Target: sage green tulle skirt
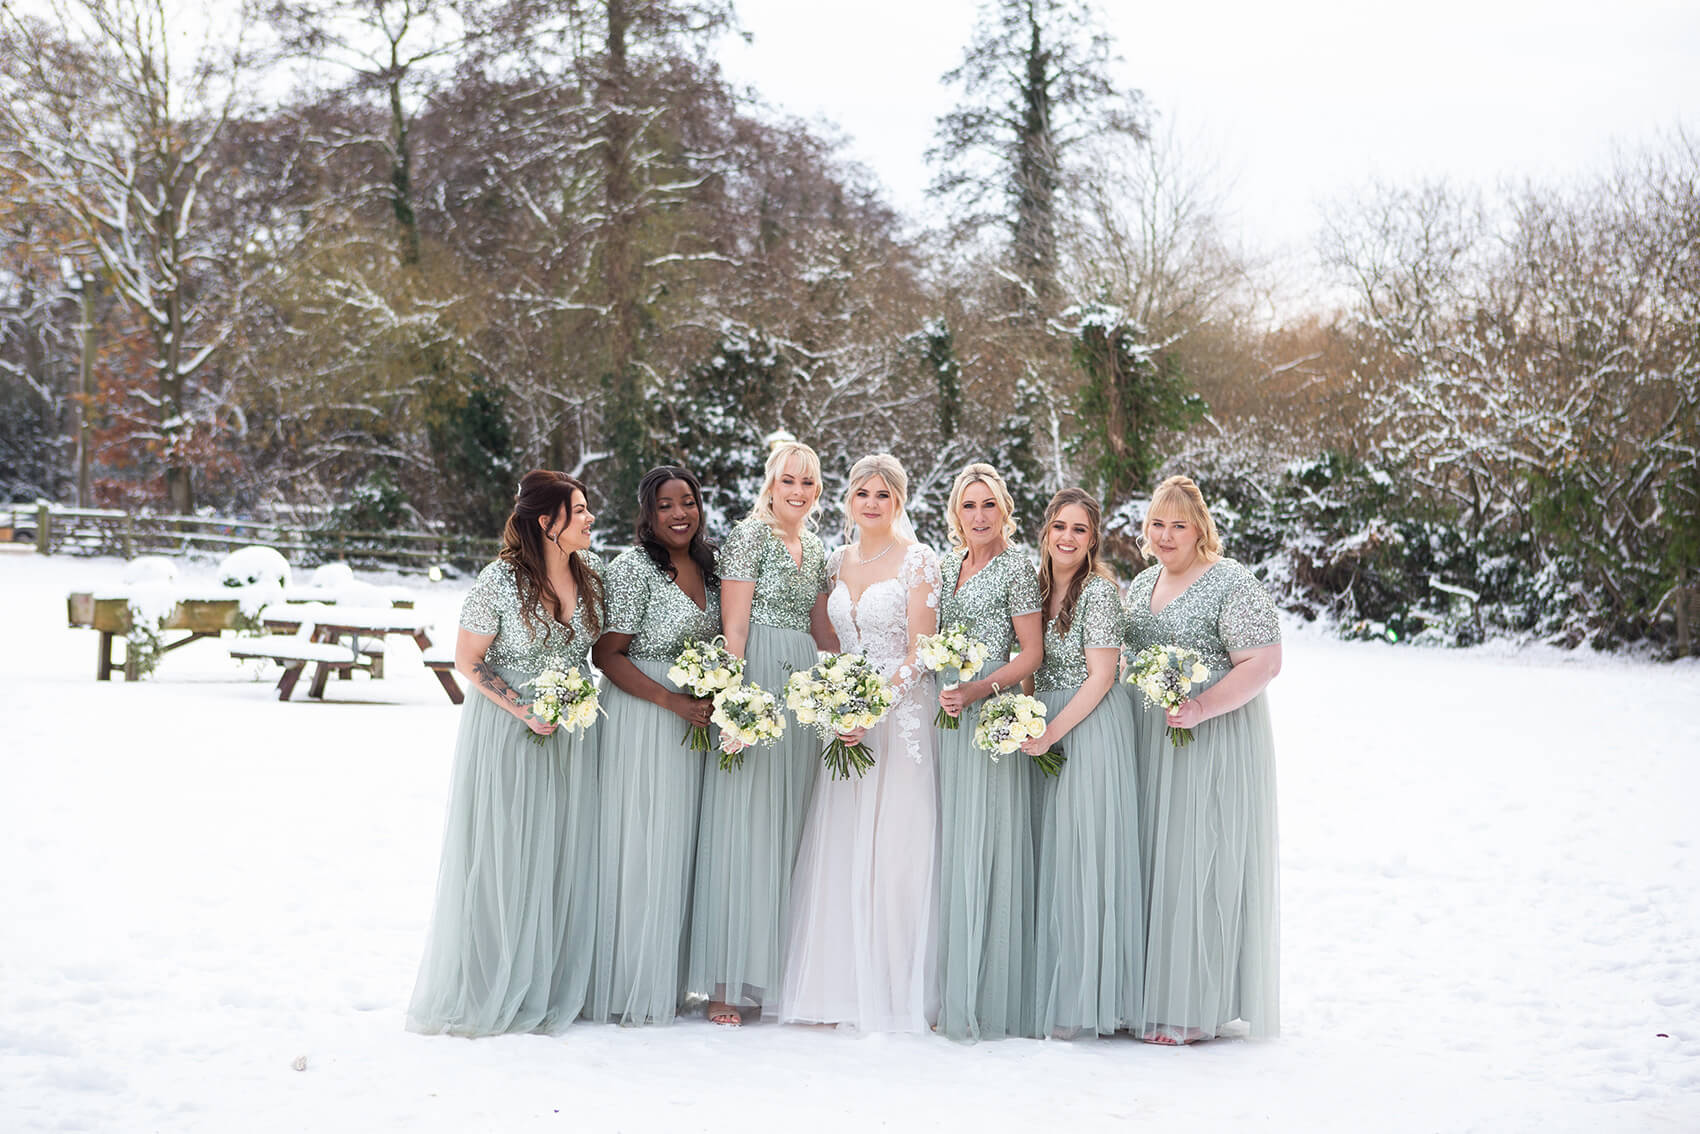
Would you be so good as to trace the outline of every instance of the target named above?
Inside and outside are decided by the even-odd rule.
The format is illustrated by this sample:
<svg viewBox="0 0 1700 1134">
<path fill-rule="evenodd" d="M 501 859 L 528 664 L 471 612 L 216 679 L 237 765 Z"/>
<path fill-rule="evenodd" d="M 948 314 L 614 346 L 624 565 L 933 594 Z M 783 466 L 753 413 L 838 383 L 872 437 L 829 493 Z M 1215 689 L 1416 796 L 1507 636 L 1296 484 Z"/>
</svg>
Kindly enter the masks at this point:
<svg viewBox="0 0 1700 1134">
<path fill-rule="evenodd" d="M 964 710 L 957 730 L 938 730 L 941 820 L 939 948 L 940 1005 L 937 1031 L 955 1040 L 972 1040 L 1034 1035 L 1034 964 L 1035 865 L 1032 805 L 1036 770 L 1026 754 L 1003 756 L 996 762 L 971 744 L 982 701 Z M 985 670 L 994 672 L 1002 661 L 991 660 Z"/>
<path fill-rule="evenodd" d="M 1274 1036 L 1279 1032 L 1279 937 L 1276 790 L 1273 737 L 1264 693 L 1237 710 L 1200 723 L 1190 744 L 1177 750 L 1168 743 L 1161 711 L 1139 706 L 1140 827 L 1147 899 L 1147 933 L 1143 1029 L 1208 1039 L 1236 1019 L 1245 1020 L 1253 1036 Z"/>
<path fill-rule="evenodd" d="M 813 729 L 798 724 L 786 709 L 786 733 L 775 744 L 746 749 L 742 767 L 727 773 L 714 761 L 705 768 L 702 785 L 687 986 L 691 998 L 726 1003 L 742 1008 L 758 1006 L 778 997 L 782 977 L 792 871 L 823 747 Z M 745 677 L 784 702 L 783 687 L 790 673 L 813 667 L 818 654 L 810 634 L 758 624 L 751 625 L 747 646 Z"/>
<path fill-rule="evenodd" d="M 591 962 L 594 925 L 597 794 L 596 748 L 600 726 L 534 743 L 527 727 L 474 690 L 463 704 L 456 743 L 435 907 L 407 1019 L 410 1031 L 475 1036 L 514 1032 L 554 1032 L 573 1022 L 584 1005 Z M 535 675 L 499 671 L 514 687 Z"/>
<path fill-rule="evenodd" d="M 683 1000 L 699 802 L 705 757 L 682 744 L 688 725 L 672 712 L 620 690 L 604 678 L 600 697 L 608 718 L 602 722 L 598 764 L 600 784 L 599 853 L 595 947 L 586 1017 L 628 1025 L 672 1023 Z M 669 690 L 675 688 L 665 677 L 670 662 L 633 658 L 636 667 Z"/>
<path fill-rule="evenodd" d="M 1141 1026 L 1144 971 L 1144 927 L 1133 700 L 1126 686 L 1117 683 L 1060 744 L 1066 761 L 1058 778 L 1040 776 L 1035 1013 L 1039 1035 L 1064 1038 L 1087 1032 L 1105 1035 Z M 1052 720 L 1068 705 L 1076 689 L 1038 692 Z"/>
</svg>

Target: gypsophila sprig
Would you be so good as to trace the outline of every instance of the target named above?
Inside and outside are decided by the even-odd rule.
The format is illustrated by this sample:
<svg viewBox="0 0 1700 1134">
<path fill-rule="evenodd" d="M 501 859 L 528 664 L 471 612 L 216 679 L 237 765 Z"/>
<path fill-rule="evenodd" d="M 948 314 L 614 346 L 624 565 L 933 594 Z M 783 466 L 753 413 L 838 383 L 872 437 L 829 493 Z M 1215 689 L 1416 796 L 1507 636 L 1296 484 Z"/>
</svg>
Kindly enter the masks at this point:
<svg viewBox="0 0 1700 1134">
<path fill-rule="evenodd" d="M 809 670 L 793 673 L 786 683 L 786 703 L 800 722 L 814 727 L 823 740 L 828 741 L 821 758 L 834 779 L 848 779 L 852 770 L 860 777 L 875 761 L 865 744 L 844 742 L 838 734 L 860 728 L 871 728 L 881 720 L 895 702 L 892 688 L 865 656 L 857 654 L 838 654 L 827 658 Z"/>
<path fill-rule="evenodd" d="M 1199 653 L 1189 648 L 1173 645 L 1152 645 L 1141 651 L 1129 667 L 1124 681 L 1141 691 L 1148 705 L 1168 712 L 1177 708 L 1190 698 L 1193 688 L 1209 679 L 1210 671 Z M 1172 747 L 1185 747 L 1194 738 L 1191 729 L 1167 727 L 1167 735 Z"/>
<path fill-rule="evenodd" d="M 974 746 L 989 753 L 994 763 L 1001 757 L 1019 750 L 1025 740 L 1042 736 L 1045 730 L 1047 710 L 1043 703 L 1031 696 L 1012 691 L 994 695 L 983 704 L 973 738 Z M 1043 773 L 1053 777 L 1058 775 L 1065 760 L 1060 748 L 1053 748 L 1032 758 Z"/>
<path fill-rule="evenodd" d="M 727 648 L 723 637 L 717 637 L 709 642 L 687 639 L 666 675 L 675 686 L 697 698 L 711 698 L 742 683 L 745 662 Z M 706 752 L 710 746 L 707 726 L 691 725 L 682 741 L 690 750 Z"/>
<path fill-rule="evenodd" d="M 988 654 L 986 646 L 972 637 L 963 623 L 958 622 L 934 635 L 923 636 L 917 640 L 917 658 L 922 665 L 937 674 L 951 668 L 957 672 L 955 678 L 941 688 L 941 692 L 957 688 L 961 682 L 971 680 L 985 664 Z M 934 726 L 953 731 L 960 727 L 960 719 L 947 712 L 941 707 L 935 716 Z"/>
<path fill-rule="evenodd" d="M 560 659 L 553 659 L 547 668 L 521 686 L 536 689 L 536 696 L 527 709 L 528 718 L 556 726 L 557 731 L 578 731 L 589 727 L 600 710 L 596 686 L 575 667 L 562 669 Z M 533 742 L 541 746 L 548 737 L 531 731 Z"/>
<path fill-rule="evenodd" d="M 782 736 L 786 726 L 776 697 L 752 683 L 741 683 L 715 695 L 712 722 L 721 728 L 721 770 L 732 771 L 742 766 L 745 749 L 752 746 L 771 744 Z"/>
</svg>

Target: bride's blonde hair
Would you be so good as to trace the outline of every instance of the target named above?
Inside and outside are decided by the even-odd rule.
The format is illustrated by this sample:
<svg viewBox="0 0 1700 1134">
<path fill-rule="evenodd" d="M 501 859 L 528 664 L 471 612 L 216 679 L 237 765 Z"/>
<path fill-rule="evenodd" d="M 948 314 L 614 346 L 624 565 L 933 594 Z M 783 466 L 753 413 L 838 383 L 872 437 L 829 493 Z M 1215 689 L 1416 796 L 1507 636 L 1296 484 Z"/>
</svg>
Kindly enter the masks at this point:
<svg viewBox="0 0 1700 1134">
<path fill-rule="evenodd" d="M 892 494 L 896 504 L 894 523 L 905 513 L 907 494 L 907 479 L 905 471 L 897 458 L 888 453 L 877 453 L 860 458 L 850 469 L 848 486 L 843 499 L 845 515 L 844 537 L 847 543 L 856 538 L 856 525 L 852 509 L 855 492 L 868 481 L 876 476 L 882 479 Z"/>
</svg>

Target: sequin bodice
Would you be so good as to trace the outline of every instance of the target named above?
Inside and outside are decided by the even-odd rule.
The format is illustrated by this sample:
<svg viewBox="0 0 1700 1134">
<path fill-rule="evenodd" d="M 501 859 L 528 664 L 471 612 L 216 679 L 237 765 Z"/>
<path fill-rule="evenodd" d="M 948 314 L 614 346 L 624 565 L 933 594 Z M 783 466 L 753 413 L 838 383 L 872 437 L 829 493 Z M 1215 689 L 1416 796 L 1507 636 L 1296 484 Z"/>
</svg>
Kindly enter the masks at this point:
<svg viewBox="0 0 1700 1134">
<path fill-rule="evenodd" d="M 706 610 L 701 608 L 657 566 L 646 551 L 636 546 L 615 557 L 604 572 L 608 611 L 606 631 L 633 636 L 627 651 L 629 657 L 671 661 L 676 658 L 687 639 L 710 641 L 721 633 L 719 586 L 710 581 L 706 588 Z"/>
<path fill-rule="evenodd" d="M 966 626 L 970 634 L 987 647 L 988 663 L 980 676 L 984 677 L 1008 658 L 1014 639 L 1012 619 L 1017 616 L 1037 612 L 1041 607 L 1037 575 L 1032 563 L 1024 553 L 1010 545 L 957 590 L 963 562 L 962 551 L 953 551 L 942 562 L 940 625 L 944 629 L 960 622 Z"/>
<path fill-rule="evenodd" d="M 1233 667 L 1230 653 L 1270 645 L 1280 641 L 1279 619 L 1273 602 L 1263 584 L 1246 568 L 1230 558 L 1217 561 L 1157 614 L 1151 612 L 1151 595 L 1162 570 L 1156 565 L 1141 573 L 1130 586 L 1127 598 L 1126 644 L 1133 654 L 1150 645 L 1180 645 L 1196 650 L 1211 669 L 1211 685 Z"/>
<path fill-rule="evenodd" d="M 722 580 L 755 582 L 751 613 L 751 622 L 806 633 L 810 628 L 810 614 L 815 602 L 826 588 L 825 553 L 819 538 L 807 530 L 802 532 L 802 566 L 798 566 L 776 533 L 760 519 L 747 519 L 736 526 L 719 551 L 718 567 Z"/>
<path fill-rule="evenodd" d="M 1097 648 L 1121 649 L 1123 637 L 1123 613 L 1120 594 L 1114 583 L 1100 576 L 1093 576 L 1085 582 L 1077 599 L 1073 617 L 1066 633 L 1059 633 L 1060 618 L 1050 620 L 1045 629 L 1043 662 L 1033 678 L 1038 691 L 1068 690 L 1078 688 L 1087 678 L 1086 650 Z"/>
<path fill-rule="evenodd" d="M 586 609 L 584 594 L 580 594 L 569 625 L 562 625 L 539 607 L 531 611 L 531 623 L 523 617 L 515 569 L 508 563 L 498 560 L 484 567 L 462 603 L 459 625 L 475 633 L 496 635 L 484 656 L 487 664 L 532 676 L 555 663 L 589 674 L 587 656 L 593 641 Z M 602 562 L 591 552 L 578 553 L 593 572 L 602 572 Z"/>
</svg>

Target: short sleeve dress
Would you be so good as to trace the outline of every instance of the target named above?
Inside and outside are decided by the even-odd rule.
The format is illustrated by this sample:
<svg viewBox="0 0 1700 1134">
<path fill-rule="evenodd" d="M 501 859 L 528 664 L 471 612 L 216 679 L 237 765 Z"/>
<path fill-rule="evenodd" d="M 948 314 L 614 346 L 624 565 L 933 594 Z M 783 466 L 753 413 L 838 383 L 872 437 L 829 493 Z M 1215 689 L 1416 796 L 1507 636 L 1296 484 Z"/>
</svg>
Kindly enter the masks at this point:
<svg viewBox="0 0 1700 1134">
<path fill-rule="evenodd" d="M 1163 711 L 1139 704 L 1140 824 L 1147 897 L 1147 938 L 1143 1029 L 1189 1039 L 1216 1036 L 1228 1022 L 1243 1018 L 1255 1036 L 1276 1035 L 1279 1029 L 1278 864 L 1274 746 L 1266 693 L 1260 693 L 1242 707 L 1200 723 L 1189 746 L 1175 748 L 1168 742 Z M 1232 669 L 1231 652 L 1268 646 L 1280 640 L 1279 620 L 1267 591 L 1251 572 L 1232 559 L 1221 559 L 1158 612 L 1151 611 L 1151 597 L 1161 568 L 1146 569 L 1130 586 L 1127 601 L 1129 658 L 1151 645 L 1181 645 L 1198 651 L 1211 671 L 1207 689 Z"/>
<path fill-rule="evenodd" d="M 575 732 L 558 731 L 539 744 L 527 726 L 474 689 L 461 707 L 434 914 L 406 1021 L 410 1031 L 472 1035 L 561 1030 L 579 1015 L 585 1002 L 593 948 L 599 723 Z M 587 655 L 593 639 L 584 594 L 566 626 L 536 608 L 525 617 L 514 567 L 499 560 L 485 567 L 463 602 L 460 624 L 474 633 L 495 635 L 483 659 L 501 679 L 529 700 L 524 684 L 555 664 L 589 674 Z M 602 564 L 593 554 L 581 552 L 587 565 L 599 574 Z"/>
<path fill-rule="evenodd" d="M 1059 742 L 1065 761 L 1059 776 L 1040 778 L 1036 948 L 1036 1019 L 1041 1036 L 1069 1037 L 1083 1032 L 1106 1035 L 1140 1026 L 1144 939 L 1133 702 L 1118 673 L 1109 691 Z M 1054 721 L 1087 681 L 1088 649 L 1120 650 L 1123 637 L 1122 600 L 1115 583 L 1099 575 L 1085 581 L 1065 632 L 1060 615 L 1045 626 L 1045 658 L 1034 679 L 1036 694 Z"/>
<path fill-rule="evenodd" d="M 600 809 L 596 941 L 586 1016 L 625 1025 L 672 1023 L 682 1005 L 689 938 L 689 913 L 704 757 L 683 744 L 688 725 L 668 709 L 622 690 L 604 677 L 601 696 L 606 714 L 599 746 Z M 605 572 L 608 614 L 604 632 L 631 635 L 626 653 L 636 668 L 666 689 L 677 689 L 665 675 L 687 640 L 709 641 L 721 634 L 718 581 L 706 584 L 706 606 L 700 608 L 642 548 L 630 548 L 612 561 Z"/>
<path fill-rule="evenodd" d="M 1035 858 L 1033 816 L 1036 769 L 1025 756 L 994 761 L 971 743 L 982 702 L 968 707 L 959 717 L 959 728 L 937 730 L 941 817 L 938 1032 L 959 1040 L 1035 1035 L 1034 1005 Z M 1009 546 L 959 587 L 964 554 L 952 553 L 941 562 L 940 629 L 959 623 L 988 649 L 988 659 L 975 680 L 986 677 L 1007 662 L 1015 639 L 1012 618 L 1041 610 L 1037 573 L 1027 554 Z M 949 683 L 954 673 L 939 674 L 940 683 Z"/>
<path fill-rule="evenodd" d="M 753 518 L 739 524 L 721 546 L 717 564 L 723 582 L 754 582 L 744 679 L 775 695 L 788 718 L 784 735 L 775 744 L 747 749 L 741 766 L 728 772 L 709 764 L 703 776 L 687 987 L 691 997 L 751 1009 L 779 997 L 792 870 L 821 753 L 815 735 L 784 710 L 783 687 L 790 673 L 811 668 L 819 655 L 809 630 L 812 607 L 826 589 L 825 552 L 818 537 L 804 530 L 800 565 L 768 524 Z"/>
</svg>

